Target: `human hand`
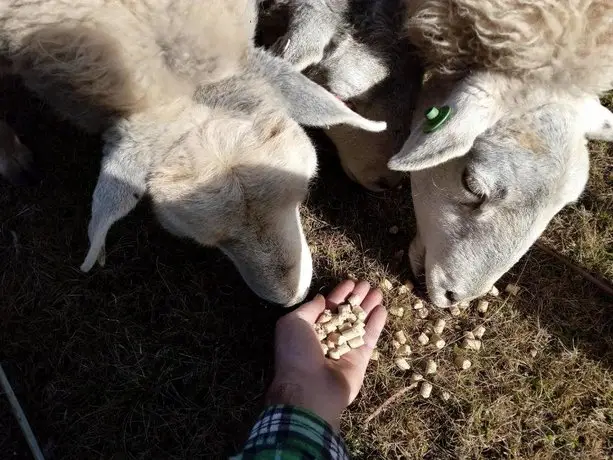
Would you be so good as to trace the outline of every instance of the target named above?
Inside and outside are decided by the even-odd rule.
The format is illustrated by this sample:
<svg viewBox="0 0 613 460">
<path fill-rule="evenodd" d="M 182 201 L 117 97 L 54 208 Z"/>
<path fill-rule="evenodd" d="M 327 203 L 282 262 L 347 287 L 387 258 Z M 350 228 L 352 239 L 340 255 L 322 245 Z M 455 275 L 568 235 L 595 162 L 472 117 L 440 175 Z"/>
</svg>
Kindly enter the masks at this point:
<svg viewBox="0 0 613 460">
<path fill-rule="evenodd" d="M 275 335 L 275 376 L 267 394 L 267 403 L 272 404 L 290 404 L 310 410 L 324 419 L 336 430 L 338 430 L 342 411 L 355 399 L 362 385 L 369 360 L 385 323 L 387 312 L 381 305 L 382 295 L 378 289 L 371 289 L 367 281 L 354 282 L 349 280 L 341 282 L 325 299 L 321 294 L 278 320 Z M 361 300 L 361 306 L 367 314 L 364 341 L 364 345 L 345 354 L 337 361 L 325 357 L 313 328 L 314 323 L 325 308 L 335 310 L 339 304 L 344 303 L 350 294 L 356 294 Z"/>
</svg>

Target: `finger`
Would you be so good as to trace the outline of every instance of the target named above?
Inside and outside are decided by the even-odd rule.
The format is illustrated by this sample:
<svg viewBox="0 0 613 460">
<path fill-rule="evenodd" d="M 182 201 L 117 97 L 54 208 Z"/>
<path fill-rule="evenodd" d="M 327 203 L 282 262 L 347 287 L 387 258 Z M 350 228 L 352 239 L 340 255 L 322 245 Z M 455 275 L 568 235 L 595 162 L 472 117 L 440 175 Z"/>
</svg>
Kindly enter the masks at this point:
<svg viewBox="0 0 613 460">
<path fill-rule="evenodd" d="M 323 311 L 326 307 L 326 302 L 324 296 L 318 293 L 311 301 L 305 303 L 299 307 L 293 312 L 288 315 L 295 315 L 311 324 L 314 324 L 319 316 Z"/>
<path fill-rule="evenodd" d="M 364 299 L 361 304 L 362 309 L 368 314 L 377 306 L 380 305 L 383 299 L 383 295 L 381 291 L 377 288 L 370 290 Z"/>
<path fill-rule="evenodd" d="M 350 280 L 345 280 L 335 287 L 331 293 L 326 297 L 327 304 L 329 309 L 335 309 L 339 304 L 343 303 L 353 290 L 355 286 L 354 282 Z"/>
<path fill-rule="evenodd" d="M 367 320 L 365 329 L 366 331 L 364 338 L 365 345 L 359 349 L 366 348 L 368 353 L 368 358 L 375 347 L 383 329 L 387 318 L 387 310 L 381 305 L 377 305 L 371 312 Z"/>
<path fill-rule="evenodd" d="M 367 281 L 359 281 L 355 286 L 352 291 L 351 296 L 356 298 L 357 303 L 361 305 L 363 301 L 370 291 L 371 290 L 370 285 Z"/>
</svg>

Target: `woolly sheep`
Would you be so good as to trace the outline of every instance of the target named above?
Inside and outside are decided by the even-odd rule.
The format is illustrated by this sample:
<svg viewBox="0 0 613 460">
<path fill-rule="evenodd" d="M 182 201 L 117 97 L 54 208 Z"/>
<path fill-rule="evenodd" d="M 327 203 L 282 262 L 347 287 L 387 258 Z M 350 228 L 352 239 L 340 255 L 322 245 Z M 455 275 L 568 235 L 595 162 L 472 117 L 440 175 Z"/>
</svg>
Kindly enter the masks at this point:
<svg viewBox="0 0 613 460">
<path fill-rule="evenodd" d="M 414 117 L 411 134 L 401 150 L 388 164 L 392 170 L 411 171 L 411 183 L 419 232 L 410 247 L 411 266 L 416 275 L 425 272 L 430 297 L 437 306 L 445 307 L 481 296 L 525 253 L 555 215 L 568 203 L 578 199 L 587 181 L 589 162 L 587 139 L 613 140 L 613 114 L 598 103 L 598 96 L 613 86 L 613 4 L 607 0 L 537 0 L 533 1 L 419 0 L 407 2 L 406 34 L 418 48 L 432 75 L 424 87 L 415 113 L 422 114 L 428 107 L 448 105 L 452 111 L 450 119 L 434 132 L 424 133 L 424 116 Z"/>
<path fill-rule="evenodd" d="M 298 207 L 306 196 L 308 184 L 316 171 L 316 155 L 311 143 L 299 124 L 322 127 L 344 122 L 367 130 L 381 131 L 386 124 L 369 121 L 354 113 L 329 93 L 290 68 L 288 64 L 254 47 L 253 38 L 257 18 L 255 0 L 213 0 L 206 2 L 191 0 L 5 0 L 0 11 L 0 54 L 31 89 L 41 96 L 60 114 L 88 131 L 102 131 L 104 143 L 101 171 L 93 196 L 92 215 L 88 231 L 91 246 L 81 269 L 88 272 L 96 262 L 105 263 L 105 237 L 112 224 L 129 213 L 147 193 L 163 226 L 173 233 L 222 250 L 232 260 L 253 292 L 269 301 L 289 306 L 301 300 L 309 287 L 312 271 L 311 256 L 301 228 Z"/>
</svg>

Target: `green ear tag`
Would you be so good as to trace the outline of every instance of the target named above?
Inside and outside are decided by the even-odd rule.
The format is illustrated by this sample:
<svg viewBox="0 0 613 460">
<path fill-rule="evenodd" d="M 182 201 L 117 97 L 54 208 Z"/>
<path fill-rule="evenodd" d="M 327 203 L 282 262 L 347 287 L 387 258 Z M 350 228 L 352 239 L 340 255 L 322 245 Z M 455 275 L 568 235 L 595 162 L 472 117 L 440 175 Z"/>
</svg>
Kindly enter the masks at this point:
<svg viewBox="0 0 613 460">
<path fill-rule="evenodd" d="M 449 118 L 451 114 L 451 108 L 448 106 L 443 106 L 439 108 L 433 106 L 425 111 L 426 123 L 423 130 L 426 133 L 430 133 L 440 128 Z"/>
</svg>

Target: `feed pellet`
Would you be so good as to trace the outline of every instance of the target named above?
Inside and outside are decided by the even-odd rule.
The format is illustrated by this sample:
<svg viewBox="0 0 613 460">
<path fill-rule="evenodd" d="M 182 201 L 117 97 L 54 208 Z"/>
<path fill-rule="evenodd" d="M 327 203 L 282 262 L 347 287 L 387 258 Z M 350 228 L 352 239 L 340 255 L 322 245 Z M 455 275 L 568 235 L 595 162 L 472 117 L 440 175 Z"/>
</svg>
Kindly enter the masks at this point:
<svg viewBox="0 0 613 460">
<path fill-rule="evenodd" d="M 438 349 L 441 349 L 445 347 L 446 343 L 438 334 L 434 334 L 431 338 L 430 340 L 433 345 Z"/>
<path fill-rule="evenodd" d="M 404 358 L 396 358 L 394 362 L 398 368 L 404 371 L 409 370 L 410 370 L 410 365 L 406 359 Z"/>
<path fill-rule="evenodd" d="M 461 313 L 461 311 L 459 307 L 455 306 L 451 306 L 449 309 L 449 313 L 452 314 L 450 315 L 456 317 L 460 315 Z"/>
<path fill-rule="evenodd" d="M 442 334 L 443 331 L 446 325 L 446 321 L 443 319 L 438 319 L 434 324 L 432 329 L 434 333 L 438 334 L 438 335 Z"/>
<path fill-rule="evenodd" d="M 347 299 L 347 303 L 353 307 L 361 306 L 360 305 L 360 297 L 354 294 L 353 294 Z"/>
<path fill-rule="evenodd" d="M 364 345 L 365 325 L 366 313 L 359 304 L 361 299 L 355 295 L 351 295 L 346 302 L 338 306 L 337 312 L 335 313 L 328 309 L 324 310 L 314 324 L 314 330 L 321 344 L 322 351 L 324 355 L 332 359 L 338 360 L 352 349 L 358 348 Z"/>
<path fill-rule="evenodd" d="M 483 325 L 479 325 L 481 326 L 476 327 L 473 331 L 474 338 L 481 340 L 483 336 L 486 330 L 486 329 Z"/>
<path fill-rule="evenodd" d="M 489 302 L 485 300 L 480 300 L 478 303 L 477 307 L 477 311 L 480 313 L 485 314 L 487 311 L 489 306 Z"/>
<path fill-rule="evenodd" d="M 469 339 L 465 338 L 462 343 L 462 348 L 464 348 L 470 350 L 479 351 L 481 347 L 481 341 L 476 339 Z"/>
<path fill-rule="evenodd" d="M 402 345 L 406 344 L 407 342 L 407 338 L 405 334 L 402 330 L 400 330 L 395 333 L 394 334 L 394 338 Z"/>
<path fill-rule="evenodd" d="M 367 316 L 365 311 L 358 305 L 357 305 L 353 307 L 352 312 L 356 317 L 357 319 L 361 321 L 365 321 Z"/>
<path fill-rule="evenodd" d="M 401 285 L 398 289 L 398 292 L 401 294 L 407 294 L 413 291 L 414 287 L 413 283 L 410 281 L 406 281 L 405 283 Z"/>
<path fill-rule="evenodd" d="M 426 399 L 430 397 L 432 390 L 432 384 L 429 383 L 424 381 L 421 385 L 420 392 L 421 396 Z"/>
<path fill-rule="evenodd" d="M 344 343 L 344 344 L 338 346 L 328 351 L 328 357 L 337 360 L 341 358 L 344 354 L 348 353 L 351 349 L 348 344 Z"/>
<path fill-rule="evenodd" d="M 391 282 L 391 281 L 386 278 L 382 280 L 381 285 L 382 288 L 387 291 L 391 291 L 393 289 L 393 285 Z"/>
<path fill-rule="evenodd" d="M 521 288 L 517 285 L 509 283 L 505 288 L 505 291 L 509 294 L 513 296 L 517 296 L 519 293 Z"/>
<path fill-rule="evenodd" d="M 418 341 L 421 345 L 425 345 L 429 343 L 430 339 L 429 338 L 426 334 L 422 332 L 418 337 L 417 339 Z"/>
<path fill-rule="evenodd" d="M 462 370 L 466 370 L 470 368 L 472 364 L 470 360 L 461 356 L 457 356 L 454 361 L 455 364 L 458 369 Z"/>
<path fill-rule="evenodd" d="M 411 355 L 412 351 L 409 345 L 407 344 L 403 344 L 405 345 L 401 345 L 397 350 L 397 353 L 402 356 L 407 356 Z"/>
<path fill-rule="evenodd" d="M 471 331 L 465 331 L 463 335 L 463 336 L 465 339 L 474 340 L 476 338 L 473 332 Z"/>
</svg>

